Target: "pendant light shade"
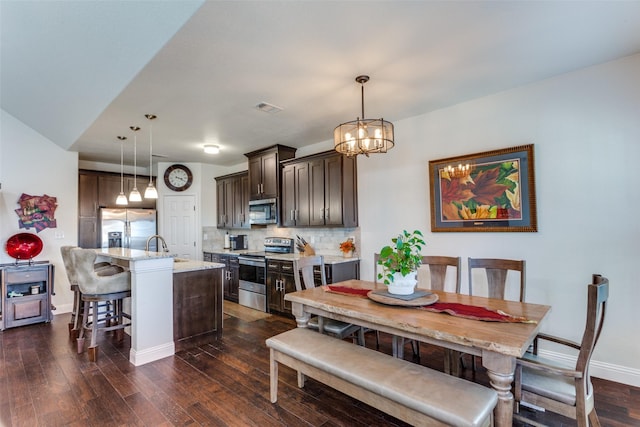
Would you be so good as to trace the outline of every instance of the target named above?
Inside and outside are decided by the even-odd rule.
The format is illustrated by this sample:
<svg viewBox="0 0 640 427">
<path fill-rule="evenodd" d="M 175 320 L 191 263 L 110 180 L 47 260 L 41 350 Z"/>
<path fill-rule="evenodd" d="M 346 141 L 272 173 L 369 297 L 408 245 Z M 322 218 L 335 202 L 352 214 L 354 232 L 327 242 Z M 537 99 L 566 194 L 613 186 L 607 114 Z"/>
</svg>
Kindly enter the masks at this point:
<svg viewBox="0 0 640 427">
<path fill-rule="evenodd" d="M 145 199 L 158 199 L 158 193 L 156 187 L 154 186 L 153 179 L 152 155 L 153 145 L 153 133 L 152 126 L 153 120 L 157 118 L 157 116 L 150 114 L 146 114 L 145 117 L 150 121 L 149 140 L 149 173 L 150 177 L 149 182 L 144 194 Z"/>
<path fill-rule="evenodd" d="M 363 154 L 367 156 L 372 153 L 385 153 L 394 146 L 394 128 L 392 123 L 382 119 L 366 119 L 364 111 L 364 84 L 369 80 L 369 76 L 363 75 L 356 77 L 355 81 L 361 84 L 361 102 L 362 118 L 357 118 L 356 120 L 343 123 L 336 127 L 334 131 L 334 147 L 337 152 L 349 156 L 355 156 L 359 154 Z"/>
<path fill-rule="evenodd" d="M 134 202 L 141 202 L 142 198 L 140 193 L 137 188 L 137 132 L 141 129 L 136 126 L 131 126 L 130 128 L 134 133 L 134 185 L 132 190 L 129 195 L 129 201 Z"/>
<path fill-rule="evenodd" d="M 124 206 L 128 205 L 128 201 L 126 196 L 124 192 L 123 165 L 123 143 L 127 138 L 124 136 L 120 136 L 116 137 L 120 140 L 121 167 L 121 190 L 119 194 L 116 199 L 116 205 Z"/>
</svg>

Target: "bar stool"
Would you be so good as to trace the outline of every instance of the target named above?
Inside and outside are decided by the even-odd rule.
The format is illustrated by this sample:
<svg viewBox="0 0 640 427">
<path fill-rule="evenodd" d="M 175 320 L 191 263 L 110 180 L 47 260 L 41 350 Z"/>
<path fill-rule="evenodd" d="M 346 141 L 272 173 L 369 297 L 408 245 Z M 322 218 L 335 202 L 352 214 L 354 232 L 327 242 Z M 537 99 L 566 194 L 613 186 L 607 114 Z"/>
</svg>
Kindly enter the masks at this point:
<svg viewBox="0 0 640 427">
<path fill-rule="evenodd" d="M 122 340 L 124 328 L 130 325 L 124 321 L 132 317 L 123 311 L 123 299 L 131 296 L 131 276 L 129 270 L 110 275 L 101 275 L 93 269 L 97 255 L 95 250 L 75 248 L 70 251 L 71 266 L 81 293 L 81 299 L 83 307 L 83 318 L 79 336 L 77 340 L 77 349 L 79 354 L 84 351 L 85 331 L 91 330 L 91 343 L 88 349 L 89 360 L 93 362 L 97 361 L 97 335 L 99 331 L 116 331 L 117 340 Z M 110 304 L 110 309 L 101 319 L 100 312 L 100 304 Z"/>
<path fill-rule="evenodd" d="M 78 248 L 77 246 L 61 246 L 61 253 L 67 276 L 70 284 L 70 288 L 74 296 L 74 300 L 70 320 L 68 325 L 69 331 L 69 337 L 74 340 L 78 338 L 80 328 L 80 321 L 83 312 L 81 299 L 82 295 L 80 291 L 70 257 L 70 250 Z M 94 264 L 94 269 L 98 275 L 112 275 L 126 270 L 124 267 L 106 262 L 99 262 Z"/>
</svg>

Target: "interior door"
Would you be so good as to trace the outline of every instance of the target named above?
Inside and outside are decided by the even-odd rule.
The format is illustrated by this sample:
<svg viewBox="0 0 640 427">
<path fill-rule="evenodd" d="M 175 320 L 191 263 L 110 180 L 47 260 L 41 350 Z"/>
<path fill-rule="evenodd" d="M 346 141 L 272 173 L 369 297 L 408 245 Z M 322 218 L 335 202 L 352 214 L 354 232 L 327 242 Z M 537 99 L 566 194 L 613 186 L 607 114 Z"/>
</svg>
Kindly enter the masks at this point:
<svg viewBox="0 0 640 427">
<path fill-rule="evenodd" d="M 196 259 L 196 226 L 195 195 L 181 195 L 179 196 L 165 196 L 163 199 L 163 224 L 162 233 L 171 254 L 176 254 L 179 258 Z"/>
</svg>

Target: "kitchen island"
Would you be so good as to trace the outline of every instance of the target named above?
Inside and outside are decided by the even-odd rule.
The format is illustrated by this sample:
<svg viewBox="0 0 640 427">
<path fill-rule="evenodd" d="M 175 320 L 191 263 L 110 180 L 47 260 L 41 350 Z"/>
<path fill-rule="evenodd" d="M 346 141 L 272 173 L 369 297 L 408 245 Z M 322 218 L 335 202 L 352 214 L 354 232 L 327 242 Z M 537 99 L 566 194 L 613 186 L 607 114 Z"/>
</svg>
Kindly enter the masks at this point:
<svg viewBox="0 0 640 427">
<path fill-rule="evenodd" d="M 132 364 L 139 366 L 175 354 L 174 329 L 174 268 L 176 273 L 176 277 L 193 272 L 212 269 L 219 272 L 222 264 L 186 260 L 182 262 L 175 262 L 173 256 L 167 253 L 119 248 L 104 248 L 96 250 L 99 259 L 105 259 L 121 265 L 127 266 L 131 272 L 131 306 L 130 311 L 132 324 L 130 328 L 131 344 L 129 359 Z"/>
</svg>

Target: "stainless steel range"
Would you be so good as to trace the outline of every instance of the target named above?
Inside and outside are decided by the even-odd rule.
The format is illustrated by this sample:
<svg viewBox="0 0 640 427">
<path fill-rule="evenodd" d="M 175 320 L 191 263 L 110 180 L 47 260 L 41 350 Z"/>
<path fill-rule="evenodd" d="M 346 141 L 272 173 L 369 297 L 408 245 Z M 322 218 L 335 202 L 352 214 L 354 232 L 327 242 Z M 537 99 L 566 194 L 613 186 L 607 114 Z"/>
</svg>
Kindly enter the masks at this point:
<svg viewBox="0 0 640 427">
<path fill-rule="evenodd" d="M 260 252 L 251 252 L 239 255 L 239 304 L 251 308 L 267 313 L 266 272 L 266 256 L 271 253 L 293 253 L 293 239 L 277 237 L 270 237 L 264 239 L 264 251 Z"/>
</svg>

